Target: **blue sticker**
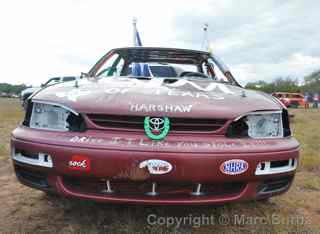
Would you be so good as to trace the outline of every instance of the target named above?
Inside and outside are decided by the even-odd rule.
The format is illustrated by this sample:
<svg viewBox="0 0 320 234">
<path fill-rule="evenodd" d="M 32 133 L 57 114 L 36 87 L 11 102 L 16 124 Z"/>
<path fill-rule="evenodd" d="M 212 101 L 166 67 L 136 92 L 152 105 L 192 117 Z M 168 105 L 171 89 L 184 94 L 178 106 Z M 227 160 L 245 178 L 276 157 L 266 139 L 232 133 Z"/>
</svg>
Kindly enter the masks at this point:
<svg viewBox="0 0 320 234">
<path fill-rule="evenodd" d="M 241 174 L 248 170 L 249 166 L 249 165 L 246 161 L 239 159 L 235 159 L 233 160 L 229 160 L 222 163 L 220 167 L 220 171 L 225 174 L 230 175 L 234 175 Z"/>
</svg>

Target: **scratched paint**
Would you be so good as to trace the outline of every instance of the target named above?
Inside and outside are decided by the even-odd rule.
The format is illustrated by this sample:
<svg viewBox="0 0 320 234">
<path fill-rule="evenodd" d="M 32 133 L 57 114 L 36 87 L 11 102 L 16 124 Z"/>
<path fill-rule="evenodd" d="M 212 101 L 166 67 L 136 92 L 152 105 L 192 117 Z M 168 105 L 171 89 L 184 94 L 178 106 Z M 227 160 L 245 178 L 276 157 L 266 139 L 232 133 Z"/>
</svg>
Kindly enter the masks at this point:
<svg viewBox="0 0 320 234">
<path fill-rule="evenodd" d="M 134 160 L 136 161 L 124 167 L 125 169 L 120 171 L 117 175 L 112 178 L 115 179 L 128 179 L 134 181 L 143 181 L 149 178 L 150 177 L 150 173 L 147 171 L 139 167 L 139 162 L 138 160 Z"/>
</svg>

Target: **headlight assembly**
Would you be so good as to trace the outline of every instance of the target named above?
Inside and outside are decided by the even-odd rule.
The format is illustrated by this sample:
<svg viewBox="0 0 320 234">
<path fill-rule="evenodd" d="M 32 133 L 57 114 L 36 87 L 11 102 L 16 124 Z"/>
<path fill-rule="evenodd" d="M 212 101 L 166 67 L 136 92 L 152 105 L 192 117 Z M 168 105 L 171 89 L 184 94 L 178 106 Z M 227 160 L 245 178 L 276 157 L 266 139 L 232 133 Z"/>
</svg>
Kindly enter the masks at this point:
<svg viewBox="0 0 320 234">
<path fill-rule="evenodd" d="M 47 103 L 41 102 L 33 102 L 30 108 L 33 108 L 29 112 L 29 119 L 27 115 L 28 121 L 25 121 L 30 128 L 49 130 L 58 131 L 84 131 L 85 127 L 83 118 L 77 113 L 66 107 L 56 104 Z"/>
<path fill-rule="evenodd" d="M 282 121 L 281 112 L 259 112 L 255 113 L 249 113 L 246 117 L 245 121 L 248 126 L 248 136 L 252 138 L 272 138 L 283 137 L 283 126 Z"/>
<path fill-rule="evenodd" d="M 227 137 L 246 137 L 258 139 L 273 138 L 280 138 L 288 135 L 284 133 L 284 127 L 283 120 L 284 116 L 283 111 L 259 111 L 255 112 L 247 113 L 246 115 L 238 117 L 229 127 L 227 131 Z"/>
</svg>

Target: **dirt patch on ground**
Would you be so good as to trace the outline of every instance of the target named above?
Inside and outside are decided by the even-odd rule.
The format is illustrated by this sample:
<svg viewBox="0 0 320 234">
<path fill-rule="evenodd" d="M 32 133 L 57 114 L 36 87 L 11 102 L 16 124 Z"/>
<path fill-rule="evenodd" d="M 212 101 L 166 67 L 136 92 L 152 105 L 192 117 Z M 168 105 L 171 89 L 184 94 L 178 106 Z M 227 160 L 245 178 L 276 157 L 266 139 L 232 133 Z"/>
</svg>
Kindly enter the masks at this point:
<svg viewBox="0 0 320 234">
<path fill-rule="evenodd" d="M 320 182 L 319 171 L 316 165 L 320 165 L 319 148 L 319 141 L 315 140 L 320 134 L 319 124 L 320 112 L 299 110 L 293 110 L 295 115 L 293 125 L 296 136 L 303 146 L 300 167 L 293 185 L 289 192 L 281 196 L 272 198 L 269 202 L 252 202 L 233 204 L 229 204 L 222 206 L 153 206 L 115 205 L 76 200 L 71 200 L 47 195 L 41 192 L 19 184 L 15 178 L 9 155 L 9 143 L 10 133 L 23 116 L 17 99 L 0 99 L 0 133 L 2 148 L 0 148 L 0 233 L 146 233 L 273 233 L 319 233 L 320 227 Z M 198 223 L 202 216 L 202 224 Z M 179 224 L 183 218 L 185 222 Z"/>
</svg>

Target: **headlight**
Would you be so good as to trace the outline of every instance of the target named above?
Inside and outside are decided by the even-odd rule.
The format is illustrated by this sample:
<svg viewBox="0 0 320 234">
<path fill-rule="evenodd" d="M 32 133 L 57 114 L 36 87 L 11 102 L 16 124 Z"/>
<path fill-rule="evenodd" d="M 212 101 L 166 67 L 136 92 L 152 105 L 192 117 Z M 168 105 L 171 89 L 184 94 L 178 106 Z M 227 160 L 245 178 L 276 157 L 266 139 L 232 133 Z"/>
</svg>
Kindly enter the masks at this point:
<svg viewBox="0 0 320 234">
<path fill-rule="evenodd" d="M 45 103 L 39 102 L 32 102 L 32 108 L 31 115 L 29 121 L 25 121 L 30 128 L 43 129 L 47 130 L 62 131 L 80 131 L 84 130 L 85 126 L 84 125 L 84 121 L 81 116 L 77 113 L 66 107 L 59 105 Z"/>
<path fill-rule="evenodd" d="M 283 137 L 283 128 L 281 112 L 259 112 L 255 113 L 251 113 L 246 116 L 245 122 L 247 123 L 248 127 L 248 136 L 252 138 L 270 138 Z"/>
<path fill-rule="evenodd" d="M 229 137 L 239 137 L 262 138 L 277 138 L 284 137 L 283 115 L 282 111 L 259 111 L 255 112 L 251 112 L 243 116 L 238 117 L 229 127 L 226 135 Z M 288 134 L 285 135 L 288 136 Z M 289 124 L 288 127 L 289 129 Z"/>
</svg>

